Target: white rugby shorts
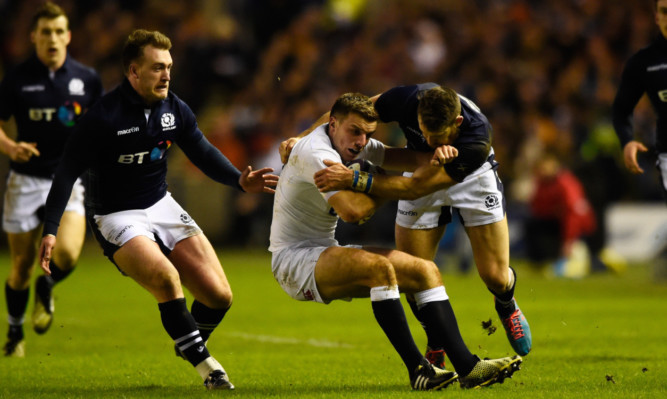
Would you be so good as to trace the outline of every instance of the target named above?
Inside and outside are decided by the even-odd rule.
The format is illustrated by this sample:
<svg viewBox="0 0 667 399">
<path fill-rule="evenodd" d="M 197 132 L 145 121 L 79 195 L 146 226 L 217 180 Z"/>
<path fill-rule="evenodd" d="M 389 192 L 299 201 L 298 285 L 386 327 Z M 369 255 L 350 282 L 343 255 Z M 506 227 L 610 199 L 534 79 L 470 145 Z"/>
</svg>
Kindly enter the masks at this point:
<svg viewBox="0 0 667 399">
<path fill-rule="evenodd" d="M 504 196 L 502 183 L 490 162 L 485 162 L 482 166 L 462 181 L 450 187 L 414 200 L 399 200 L 398 205 L 396 223 L 400 226 L 411 229 L 429 229 L 444 225 L 451 221 L 451 208 L 458 208 L 464 225 L 470 227 L 490 224 L 500 221 L 505 217 Z M 405 172 L 403 176 L 410 177 L 413 173 Z"/>
<path fill-rule="evenodd" d="M 196 223 L 180 205 L 172 197 L 168 192 L 162 199 L 147 209 L 136 209 L 116 212 L 105 215 L 93 215 L 98 239 L 102 239 L 107 242 L 100 242 L 104 249 L 107 256 L 111 258 L 114 252 L 134 237 L 144 236 L 160 244 L 161 248 L 171 251 L 178 242 L 186 238 L 200 234 L 202 231 Z"/>
<path fill-rule="evenodd" d="M 332 301 L 322 299 L 318 289 L 314 274 L 316 264 L 323 251 L 330 247 L 324 246 L 318 246 L 306 247 L 301 246 L 297 247 L 288 247 L 272 253 L 272 270 L 274 277 L 285 292 L 293 298 L 300 301 L 312 301 L 327 304 Z M 361 246 L 355 245 L 348 245 L 345 247 L 356 248 L 362 248 Z"/>
<path fill-rule="evenodd" d="M 25 233 L 33 230 L 43 223 L 43 215 L 39 214 L 40 208 L 44 207 L 53 179 L 31 176 L 10 171 L 8 176 L 3 209 L 3 230 L 8 233 Z M 72 211 L 85 216 L 84 199 L 84 189 L 81 180 L 77 179 L 73 187 L 71 196 L 64 211 Z"/>
</svg>

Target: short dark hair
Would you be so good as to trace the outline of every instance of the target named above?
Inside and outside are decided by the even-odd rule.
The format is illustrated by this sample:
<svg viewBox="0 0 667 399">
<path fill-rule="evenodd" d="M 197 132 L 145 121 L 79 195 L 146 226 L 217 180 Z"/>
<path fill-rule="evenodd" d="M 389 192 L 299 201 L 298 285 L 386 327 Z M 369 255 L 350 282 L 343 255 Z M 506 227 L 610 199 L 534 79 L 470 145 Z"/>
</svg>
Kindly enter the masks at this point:
<svg viewBox="0 0 667 399">
<path fill-rule="evenodd" d="M 358 93 L 345 93 L 338 98 L 333 105 L 329 114 L 339 119 L 344 119 L 348 114 L 353 113 L 357 114 L 367 121 L 374 122 L 378 120 L 379 116 L 372 102 L 368 96 Z"/>
<path fill-rule="evenodd" d="M 424 126 L 429 132 L 436 133 L 442 132 L 445 128 L 453 124 L 456 118 L 460 115 L 461 109 L 460 100 L 457 93 L 453 89 L 441 86 L 437 86 L 421 93 L 419 98 L 418 113 Z"/>
<path fill-rule="evenodd" d="M 158 31 L 150 31 L 142 29 L 137 29 L 128 36 L 123 48 L 121 57 L 124 72 L 127 73 L 132 62 L 135 61 L 143 56 L 143 50 L 148 44 L 158 49 L 166 50 L 170 50 L 172 45 L 170 39 L 165 35 Z"/>
<path fill-rule="evenodd" d="M 69 31 L 69 21 L 67 16 L 64 10 L 59 6 L 49 1 L 45 3 L 40 7 L 37 10 L 33 16 L 31 22 L 31 32 L 38 28 L 37 26 L 40 19 L 45 18 L 51 20 L 63 16 L 67 19 L 67 27 Z"/>
</svg>

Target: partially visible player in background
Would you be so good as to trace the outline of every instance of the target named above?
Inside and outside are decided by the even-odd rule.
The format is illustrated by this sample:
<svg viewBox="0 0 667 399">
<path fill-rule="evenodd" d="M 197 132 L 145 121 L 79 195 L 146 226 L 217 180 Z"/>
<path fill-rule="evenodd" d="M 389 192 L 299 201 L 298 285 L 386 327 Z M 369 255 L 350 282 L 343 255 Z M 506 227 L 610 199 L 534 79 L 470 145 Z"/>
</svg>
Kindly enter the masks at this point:
<svg viewBox="0 0 667 399">
<path fill-rule="evenodd" d="M 203 135 L 190 108 L 169 90 L 172 64 L 171 40 L 160 32 L 138 29 L 129 35 L 121 53 L 125 78 L 120 86 L 101 98 L 79 122 L 65 150 L 65 156 L 58 168 L 46 204 L 46 212 L 42 243 L 40 248 L 41 266 L 48 274 L 59 224 L 76 177 L 90 169 L 87 204 L 91 227 L 105 254 L 122 273 L 130 277 L 154 296 L 157 301 L 163 326 L 175 344 L 177 354 L 191 363 L 203 380 L 207 389 L 234 389 L 219 361 L 211 356 L 206 345 L 208 338 L 224 317 L 232 303 L 232 291 L 213 247 L 196 223 L 166 190 L 167 156 L 172 144 L 177 144 L 194 164 L 213 180 L 249 192 L 272 192 L 278 177 L 267 173 L 273 170 L 266 168 L 255 171 L 249 165 L 242 173 L 215 147 Z M 183 287 L 187 287 L 194 298 L 190 312 L 187 308 Z"/>
<path fill-rule="evenodd" d="M 657 166 L 660 178 L 660 183 L 665 200 L 667 203 L 667 0 L 655 0 L 655 21 L 660 31 L 659 35 L 651 45 L 640 50 L 627 61 L 613 105 L 613 124 L 623 150 L 625 167 L 633 174 L 640 174 L 644 172 L 637 160 L 638 152 L 648 152 L 647 146 L 634 138 L 632 119 L 634 109 L 645 92 L 657 116 L 656 142 Z"/>
<path fill-rule="evenodd" d="M 376 130 L 378 116 L 370 99 L 362 94 L 348 93 L 338 98 L 332 108 L 328 122 L 318 127 L 294 146 L 288 162 L 284 167 L 276 191 L 269 249 L 272 253 L 272 270 L 281 287 L 294 299 L 327 304 L 334 300 L 369 297 L 375 318 L 406 366 L 412 388 L 416 390 L 435 390 L 443 388 L 456 380 L 456 374 L 429 363 L 416 346 L 409 329 L 400 299 L 400 292 L 414 296 L 416 310 L 431 342 L 446 350 L 464 388 L 472 388 L 500 382 L 517 370 L 522 360 L 519 356 L 482 361 L 469 351 L 460 334 L 454 313 L 437 267 L 432 261 L 416 257 L 400 251 L 374 247 L 340 246 L 334 236 L 338 218 L 351 223 L 358 223 L 370 217 L 383 201 L 366 194 L 373 184 L 366 172 L 356 171 L 354 184 L 357 191 L 345 190 L 320 193 L 314 181 L 314 173 L 323 168 L 326 159 L 347 162 L 360 158 L 393 169 L 403 168 L 416 153 L 406 149 L 384 149 L 382 142 L 369 138 Z"/>
<path fill-rule="evenodd" d="M 25 353 L 23 323 L 29 297 L 29 286 L 34 267 L 37 244 L 41 234 L 45 204 L 55 170 L 62 157 L 65 144 L 77 120 L 102 94 L 102 84 L 96 72 L 74 60 L 66 51 L 71 39 L 68 18 L 62 8 L 48 1 L 38 9 L 32 20 L 30 37 L 35 46 L 35 54 L 5 76 L 0 86 L 0 150 L 10 158 L 10 168 L 4 200 L 3 229 L 7 234 L 10 252 L 11 268 L 5 287 L 9 326 L 7 341 L 3 348 L 5 356 L 23 357 Z M 51 275 L 40 276 L 36 281 L 34 310 L 32 315 L 33 329 L 40 334 L 44 334 L 52 323 L 54 308 L 52 288 L 70 274 L 77 262 L 85 238 L 85 221 L 82 183 L 77 181 L 60 226 L 61 242 L 49 260 Z M 13 116 L 17 127 L 17 140 L 10 139 L 1 126 Z"/>
</svg>

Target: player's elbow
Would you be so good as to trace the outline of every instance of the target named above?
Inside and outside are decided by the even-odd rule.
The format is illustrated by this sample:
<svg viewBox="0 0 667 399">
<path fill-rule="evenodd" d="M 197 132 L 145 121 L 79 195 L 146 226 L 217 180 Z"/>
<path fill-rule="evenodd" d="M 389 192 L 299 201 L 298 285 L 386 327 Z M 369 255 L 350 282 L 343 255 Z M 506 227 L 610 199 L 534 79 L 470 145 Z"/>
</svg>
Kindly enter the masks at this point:
<svg viewBox="0 0 667 399">
<path fill-rule="evenodd" d="M 373 215 L 374 209 L 360 208 L 349 208 L 342 210 L 337 210 L 338 215 L 340 219 L 347 223 L 357 224 L 368 219 L 369 217 Z"/>
</svg>

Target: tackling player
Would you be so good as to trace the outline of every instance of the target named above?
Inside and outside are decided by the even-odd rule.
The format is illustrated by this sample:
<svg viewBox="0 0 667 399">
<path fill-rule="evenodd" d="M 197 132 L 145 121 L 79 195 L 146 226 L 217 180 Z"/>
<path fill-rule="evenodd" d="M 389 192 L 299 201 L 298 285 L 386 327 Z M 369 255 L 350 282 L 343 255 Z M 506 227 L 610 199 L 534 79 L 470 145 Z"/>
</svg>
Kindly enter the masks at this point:
<svg viewBox="0 0 667 399">
<path fill-rule="evenodd" d="M 211 333 L 222 320 L 232 303 L 232 292 L 221 265 L 212 246 L 196 223 L 166 190 L 167 154 L 173 144 L 177 144 L 194 164 L 213 180 L 250 192 L 272 192 L 278 177 L 269 173 L 272 169 L 266 168 L 255 171 L 249 166 L 242 172 L 235 168 L 221 152 L 208 142 L 198 127 L 193 113 L 188 106 L 169 90 L 172 63 L 170 39 L 159 32 L 139 29 L 130 34 L 123 49 L 122 60 L 126 78 L 119 87 L 103 97 L 79 122 L 66 149 L 64 158 L 57 171 L 46 205 L 46 219 L 40 252 L 42 268 L 48 273 L 60 220 L 75 179 L 86 170 L 90 170 L 89 205 L 90 224 L 105 254 L 123 274 L 129 276 L 153 295 L 158 303 L 163 327 L 174 341 L 177 353 L 189 361 L 200 375 L 208 389 L 234 389 L 223 368 L 209 353 L 206 343 Z M 190 312 L 187 308 L 182 285 L 186 286 L 194 297 Z"/>
<path fill-rule="evenodd" d="M 407 367 L 411 387 L 416 390 L 437 390 L 447 386 L 459 377 L 460 385 L 466 389 L 500 382 L 517 370 L 522 360 L 519 356 L 490 360 L 481 360 L 470 352 L 463 341 L 447 294 L 437 267 L 432 261 L 421 259 L 400 251 L 373 247 L 340 246 L 334 237 L 338 218 L 354 223 L 362 222 L 371 216 L 380 203 L 376 197 L 366 194 L 374 185 L 366 172 L 353 171 L 355 191 L 345 190 L 320 193 L 313 178 L 314 173 L 323 168 L 328 158 L 347 163 L 359 157 L 392 169 L 402 168 L 408 159 L 416 157 L 417 153 L 404 149 L 385 149 L 379 141 L 370 138 L 377 126 L 378 116 L 370 99 L 360 94 L 347 93 L 338 98 L 332 108 L 328 122 L 318 127 L 294 146 L 288 163 L 284 166 L 276 191 L 269 249 L 272 253 L 272 272 L 282 288 L 294 299 L 327 304 L 336 299 L 370 298 L 375 318 Z M 431 365 L 416 346 L 409 330 L 400 299 L 400 291 L 415 297 L 415 310 L 419 315 L 431 343 L 446 349 L 457 374 Z"/>
<path fill-rule="evenodd" d="M 436 149 L 434 160 L 403 176 L 377 176 L 369 193 L 381 198 L 399 199 L 395 232 L 397 249 L 431 261 L 435 256 L 438 245 L 452 216 L 451 208 L 458 208 L 472 247 L 474 259 L 480 276 L 494 297 L 495 307 L 513 349 L 520 355 L 528 354 L 532 345 L 530 328 L 514 297 L 517 273 L 509 266 L 509 238 L 502 184 L 495 171 L 498 167 L 491 144 L 492 130 L 490 123 L 473 102 L 450 89 L 431 83 L 396 87 L 371 98 L 382 122 L 398 122 L 407 140 L 407 148 L 429 153 Z M 322 191 L 351 188 L 350 170 L 339 164 L 317 173 L 316 181 Z M 444 364 L 444 350 L 429 341 L 426 356 L 435 364 Z M 285 153 L 298 138 L 290 138 L 283 143 L 281 150 Z M 409 302 L 415 312 L 414 301 Z"/>
<path fill-rule="evenodd" d="M 11 268 L 5 287 L 9 326 L 7 341 L 3 348 L 5 356 L 23 357 L 25 353 L 23 322 L 29 296 L 29 289 L 43 217 L 44 206 L 56 167 L 61 159 L 64 147 L 76 121 L 102 94 L 102 84 L 96 72 L 74 60 L 66 51 L 71 38 L 67 16 L 59 6 L 49 2 L 39 8 L 33 17 L 30 37 L 35 46 L 35 54 L 6 76 L 0 85 L 0 150 L 10 158 L 10 168 L 4 200 L 3 229 L 7 234 L 11 260 Z M 79 257 L 85 236 L 85 221 L 82 183 L 77 181 L 70 199 L 66 206 L 59 232 L 62 238 L 61 243 L 49 259 L 51 275 L 43 275 L 36 279 L 34 309 L 32 315 L 33 329 L 39 334 L 45 333 L 52 323 L 54 308 L 52 288 L 71 273 Z M 16 140 L 10 139 L 1 127 L 13 115 L 18 129 Z"/>
</svg>

